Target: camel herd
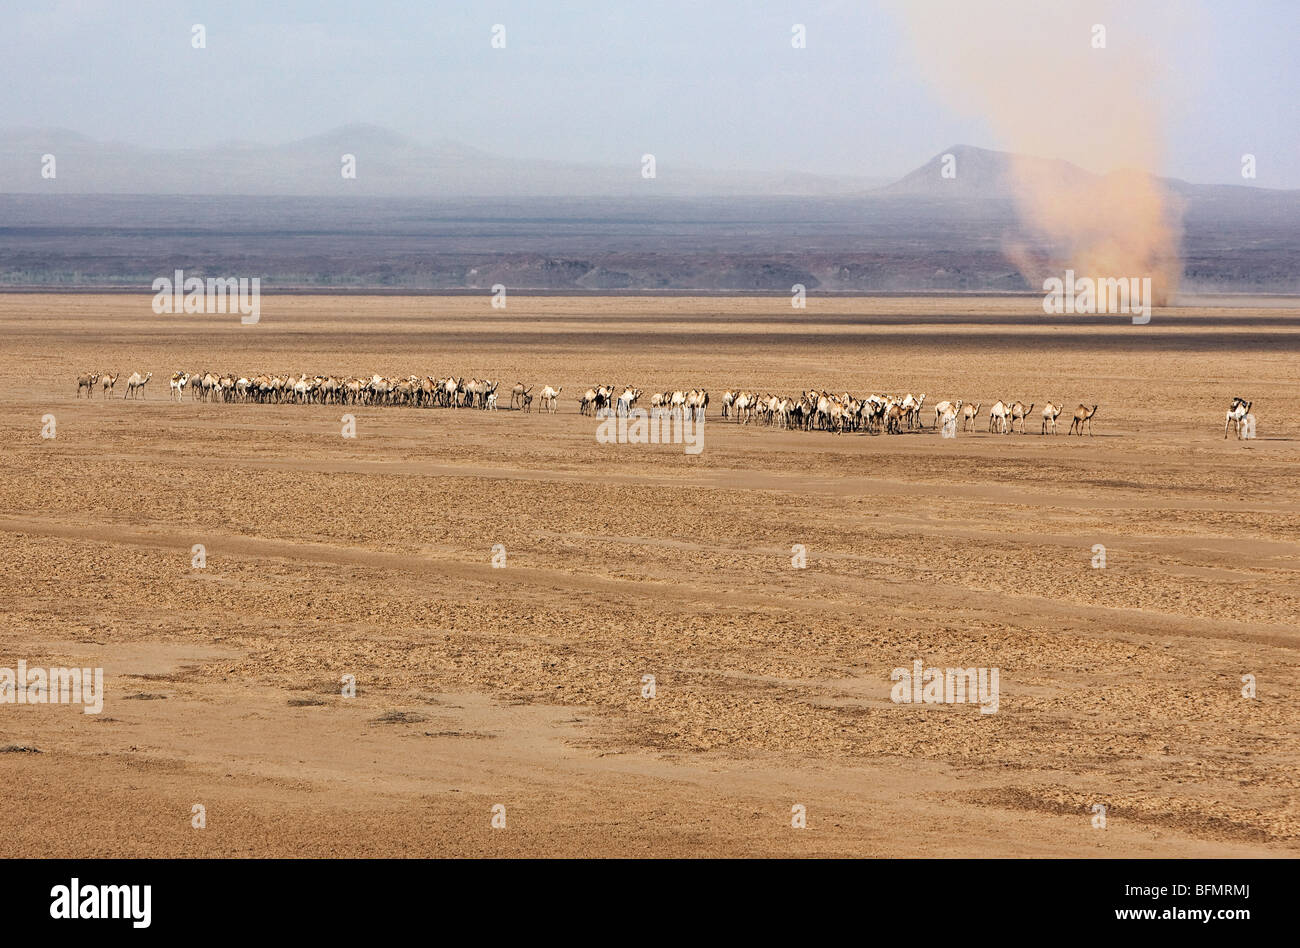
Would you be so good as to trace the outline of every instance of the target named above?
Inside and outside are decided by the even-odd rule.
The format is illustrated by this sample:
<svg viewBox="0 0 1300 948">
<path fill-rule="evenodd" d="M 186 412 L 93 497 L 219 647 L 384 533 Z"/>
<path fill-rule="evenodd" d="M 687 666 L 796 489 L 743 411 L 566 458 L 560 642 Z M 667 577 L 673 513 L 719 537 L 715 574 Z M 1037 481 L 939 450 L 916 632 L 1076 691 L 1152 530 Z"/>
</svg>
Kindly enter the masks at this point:
<svg viewBox="0 0 1300 948">
<path fill-rule="evenodd" d="M 77 394 L 79 398 L 84 388 L 87 398 L 92 397 L 95 387 L 102 386 L 103 397 L 109 397 L 114 392 L 116 383 L 121 373 L 89 373 L 79 376 L 77 382 Z M 135 398 L 144 397 L 144 388 L 153 376 L 151 372 L 143 374 L 135 371 L 127 380 L 124 398 Z"/>
<path fill-rule="evenodd" d="M 497 409 L 501 382 L 477 378 L 308 375 L 304 373 L 242 375 L 231 373 L 177 371 L 169 379 L 169 395 L 179 401 L 187 394 L 195 401 L 433 407 Z M 728 389 L 720 398 L 721 416 L 743 426 L 752 424 L 788 429 L 897 434 L 925 428 L 926 394 L 852 396 L 811 388 L 794 397 Z M 581 416 L 628 415 L 641 406 L 644 393 L 639 387 L 604 385 L 588 387 L 577 400 Z M 711 398 L 706 389 L 655 391 L 646 399 L 650 412 L 704 421 Z M 998 399 L 988 409 L 988 433 L 1026 433 L 1037 404 L 1017 399 Z M 933 429 L 975 431 L 984 403 L 942 400 L 930 408 Z M 536 397 L 539 411 L 556 414 L 563 386 L 526 386 L 519 381 L 509 389 L 509 409 L 531 412 Z M 1235 431 L 1239 439 L 1254 437 L 1255 423 L 1251 402 L 1236 396 L 1227 411 L 1224 432 Z M 76 394 L 90 398 L 98 387 L 106 398 L 113 394 L 121 373 L 91 372 L 78 376 Z M 1057 422 L 1064 409 L 1062 399 L 1047 400 L 1038 413 L 1041 435 L 1058 434 Z M 1092 435 L 1093 419 L 1099 406 L 1080 403 L 1074 412 L 1067 434 Z M 142 398 L 153 373 L 131 372 L 123 398 Z"/>
<path fill-rule="evenodd" d="M 839 395 L 827 391 L 809 390 L 798 397 L 765 395 L 748 392 L 726 392 L 721 399 L 723 417 L 734 417 L 739 424 L 754 423 L 807 430 L 826 430 L 839 433 L 854 431 L 894 434 L 925 428 L 923 411 L 927 394 L 888 395 L 874 394 L 856 398 L 847 392 Z M 1027 425 L 1036 405 L 1018 400 L 999 399 L 989 409 L 988 432 L 1006 434 L 1014 432 L 1018 423 L 1021 433 L 1027 433 Z M 974 431 L 984 403 L 942 400 L 933 407 L 933 427 L 955 432 L 959 422 L 962 431 Z M 1068 433 L 1092 434 L 1092 419 L 1099 406 L 1080 404 Z M 1057 434 L 1057 419 L 1063 411 L 1061 400 L 1050 401 L 1042 408 L 1040 434 Z"/>
<path fill-rule="evenodd" d="M 358 377 L 259 374 L 250 376 L 227 373 L 178 371 L 171 375 L 168 395 L 180 402 L 187 392 L 194 401 L 366 405 L 392 405 L 497 408 L 499 383 L 484 379 L 411 377 L 390 379 L 377 375 Z M 77 397 L 84 389 L 89 398 L 100 383 L 105 397 L 111 395 L 120 374 L 88 373 L 77 379 Z M 530 411 L 533 400 L 532 387 L 518 383 L 511 391 L 511 406 Z M 144 388 L 153 374 L 135 372 L 127 380 L 125 397 L 144 397 Z M 541 395 L 543 408 L 554 411 L 560 390 L 546 386 Z"/>
<path fill-rule="evenodd" d="M 643 393 L 641 389 L 626 385 L 616 397 L 617 387 L 609 385 L 598 385 L 587 389 L 578 400 L 579 413 L 583 415 L 600 416 L 610 413 L 627 416 L 637 409 Z M 662 415 L 672 414 L 698 421 L 705 421 L 709 397 L 708 392 L 702 389 L 693 389 L 688 391 L 678 390 L 651 393 L 649 400 L 650 413 Z"/>
</svg>

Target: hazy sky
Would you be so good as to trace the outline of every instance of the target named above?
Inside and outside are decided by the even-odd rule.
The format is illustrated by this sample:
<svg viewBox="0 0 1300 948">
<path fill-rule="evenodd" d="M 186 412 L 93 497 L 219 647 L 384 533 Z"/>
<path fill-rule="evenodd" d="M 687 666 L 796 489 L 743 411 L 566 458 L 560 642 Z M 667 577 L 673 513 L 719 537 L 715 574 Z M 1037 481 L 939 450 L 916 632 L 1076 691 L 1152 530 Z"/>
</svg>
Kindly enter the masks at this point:
<svg viewBox="0 0 1300 948">
<path fill-rule="evenodd" d="M 1001 147 L 989 123 L 947 105 L 926 79 L 889 3 L 748 0 L 532 2 L 184 0 L 0 0 L 0 55 L 5 63 L 0 92 L 0 126 L 64 127 L 98 138 L 167 148 L 232 141 L 286 142 L 352 122 L 376 123 L 426 141 L 448 138 L 507 155 L 605 163 L 636 162 L 644 151 L 668 161 L 711 167 L 877 175 L 902 174 L 954 142 Z M 1300 0 L 1132 0 L 1123 18 L 1108 23 L 1108 55 L 1149 58 L 1157 84 L 1166 166 L 1152 170 L 1193 180 L 1240 183 L 1241 154 L 1257 155 L 1259 185 L 1300 189 Z M 1025 43 L 1088 42 L 1087 23 L 1069 22 L 1024 36 Z M 807 49 L 791 48 L 791 27 L 806 24 Z M 191 48 L 191 25 L 205 25 L 207 49 Z M 506 49 L 490 47 L 493 24 L 506 27 Z"/>
</svg>

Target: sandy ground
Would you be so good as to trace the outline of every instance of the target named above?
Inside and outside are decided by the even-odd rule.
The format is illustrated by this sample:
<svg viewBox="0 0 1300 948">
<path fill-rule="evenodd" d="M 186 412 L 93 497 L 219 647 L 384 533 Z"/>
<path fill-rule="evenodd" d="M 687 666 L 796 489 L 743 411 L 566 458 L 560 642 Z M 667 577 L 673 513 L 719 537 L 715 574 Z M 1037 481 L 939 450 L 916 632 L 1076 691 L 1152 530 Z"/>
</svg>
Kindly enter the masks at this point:
<svg viewBox="0 0 1300 948">
<path fill-rule="evenodd" d="M 1157 311 L 1151 323 L 1045 321 L 1034 300 L 814 300 L 800 313 L 783 300 L 512 298 L 504 313 L 483 299 L 264 297 L 257 327 L 226 316 L 153 316 L 147 296 L 0 296 L 0 664 L 103 666 L 105 709 L 0 704 L 0 856 L 485 855 L 1243 856 L 1300 854 L 1300 631 L 1300 419 L 1296 418 L 1300 309 Z M 791 393 L 810 386 L 951 398 L 1101 403 L 1091 439 L 978 434 L 834 435 L 736 427 L 715 417 L 720 392 L 735 385 Z M 175 369 L 461 375 L 564 385 L 560 414 L 168 402 L 167 379 Z M 673 446 L 601 445 L 573 399 L 592 382 L 711 389 L 715 410 L 698 457 Z M 890 673 L 918 659 L 927 665 L 999 668 L 1000 706 L 892 703 Z M 1254 399 L 1260 437 L 1224 440 L 1222 413 L 1234 394 Z M 115 400 L 74 398 L 77 373 L 122 370 Z M 126 374 L 153 370 L 145 401 L 121 399 Z M 357 438 L 341 438 L 342 412 L 356 414 Z M 1093 828 L 1093 804 L 1107 806 L 1107 829 Z M 1257 698 L 1241 696 L 1244 674 L 1257 676 Z M 506 829 L 490 827 L 494 804 L 506 807 Z M 193 805 L 206 807 L 206 829 L 191 828 Z M 806 806 L 807 829 L 791 827 L 794 805 Z M 57 437 L 41 439 L 43 415 L 55 416 Z M 792 568 L 793 545 L 807 548 L 807 568 Z M 191 567 L 193 545 L 206 546 L 206 567 Z M 1094 544 L 1106 546 L 1107 567 L 1093 569 Z"/>
</svg>

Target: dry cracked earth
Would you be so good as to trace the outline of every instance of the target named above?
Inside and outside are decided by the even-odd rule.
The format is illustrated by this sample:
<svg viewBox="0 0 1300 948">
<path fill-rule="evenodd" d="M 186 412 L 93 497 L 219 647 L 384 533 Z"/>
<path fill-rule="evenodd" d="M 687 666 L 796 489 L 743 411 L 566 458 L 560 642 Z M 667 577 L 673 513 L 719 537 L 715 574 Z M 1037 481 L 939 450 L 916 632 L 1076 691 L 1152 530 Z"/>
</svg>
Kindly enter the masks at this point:
<svg viewBox="0 0 1300 948">
<path fill-rule="evenodd" d="M 7 856 L 1240 856 L 1300 854 L 1300 650 L 1300 421 L 1296 418 L 1300 307 L 1158 309 L 1150 324 L 1044 318 L 1035 299 L 834 299 L 792 311 L 787 300 L 526 298 L 494 311 L 486 298 L 265 296 L 256 327 L 223 315 L 155 316 L 148 295 L 0 295 L 0 665 L 103 667 L 103 713 L 72 706 L 0 704 L 0 854 Z M 732 387 L 794 394 L 809 386 L 981 400 L 1065 401 L 1060 435 L 1000 435 L 980 430 L 944 440 L 932 429 L 893 436 L 771 430 L 721 420 L 719 394 Z M 468 376 L 564 386 L 558 415 L 502 411 L 177 402 L 166 397 L 173 370 Z M 600 382 L 657 390 L 705 386 L 714 401 L 701 455 L 674 446 L 599 444 L 575 397 Z M 967 704 L 894 704 L 890 673 L 919 659 L 927 666 L 998 668 L 998 712 Z M 1223 412 L 1235 394 L 1254 400 L 1258 438 L 1223 438 Z M 75 397 L 77 374 L 121 370 L 114 399 Z M 1067 437 L 1064 424 L 1078 403 L 1099 404 L 1094 437 Z M 126 375 L 153 371 L 144 400 L 122 399 Z M 342 413 L 355 414 L 356 438 L 341 437 Z M 491 827 L 493 805 L 505 806 L 506 829 Z M 42 439 L 43 415 L 54 415 L 57 436 Z M 792 827 L 793 806 L 806 807 L 807 828 Z"/>
</svg>

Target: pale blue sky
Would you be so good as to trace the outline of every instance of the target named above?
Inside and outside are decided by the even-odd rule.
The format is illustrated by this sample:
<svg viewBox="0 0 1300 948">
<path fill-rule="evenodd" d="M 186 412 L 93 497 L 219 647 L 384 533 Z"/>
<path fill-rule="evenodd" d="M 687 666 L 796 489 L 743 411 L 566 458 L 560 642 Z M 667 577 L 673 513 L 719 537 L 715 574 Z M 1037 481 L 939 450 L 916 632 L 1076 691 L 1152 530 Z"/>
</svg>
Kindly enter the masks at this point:
<svg viewBox="0 0 1300 948">
<path fill-rule="evenodd" d="M 1001 147 L 984 120 L 951 110 L 918 72 L 897 20 L 878 3 L 739 0 L 624 2 L 511 2 L 178 0 L 3 0 L 0 39 L 5 81 L 0 84 L 0 126 L 64 127 L 95 137 L 169 148 L 242 139 L 278 144 L 352 122 L 376 123 L 426 141 L 449 138 L 506 155 L 619 164 L 650 150 L 664 160 L 710 167 L 878 175 L 905 173 L 953 142 Z M 1132 0 L 1131 7 L 1180 11 L 1177 23 L 1138 14 L 1130 31 L 1149 31 L 1124 48 L 1159 49 L 1166 76 L 1159 86 L 1167 166 L 1151 170 L 1195 180 L 1240 183 L 1240 155 L 1257 155 L 1260 185 L 1300 188 L 1300 1 L 1286 0 Z M 796 51 L 789 42 L 793 23 L 807 24 L 808 48 Z M 507 26 L 507 49 L 490 48 L 490 29 L 496 22 Z M 190 26 L 207 26 L 207 50 L 190 48 Z"/>
</svg>

